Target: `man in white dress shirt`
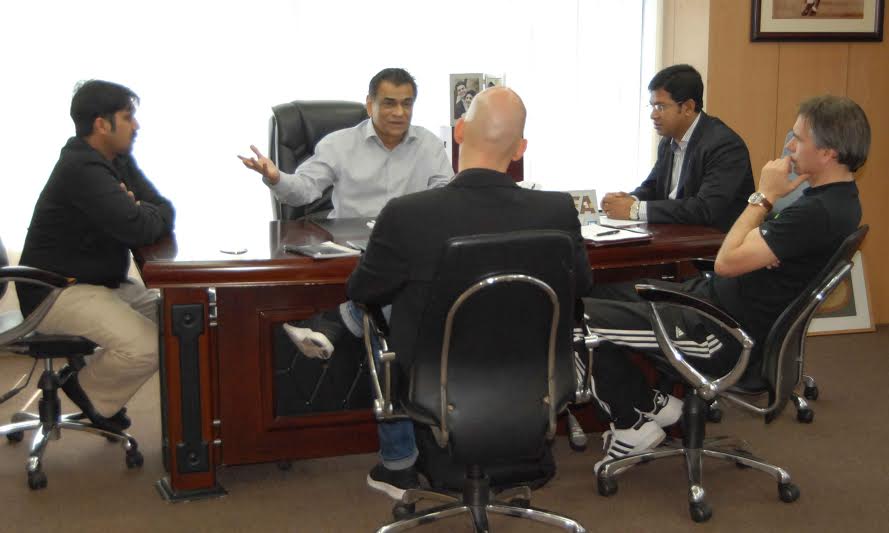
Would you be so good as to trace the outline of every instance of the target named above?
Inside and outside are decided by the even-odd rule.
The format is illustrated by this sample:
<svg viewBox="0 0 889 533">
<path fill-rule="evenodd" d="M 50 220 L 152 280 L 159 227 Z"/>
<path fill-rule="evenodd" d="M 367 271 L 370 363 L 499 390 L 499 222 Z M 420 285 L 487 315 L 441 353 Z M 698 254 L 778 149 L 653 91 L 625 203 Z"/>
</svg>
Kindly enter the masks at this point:
<svg viewBox="0 0 889 533">
<path fill-rule="evenodd" d="M 369 118 L 356 126 L 330 133 L 317 143 L 314 155 L 302 163 L 293 174 L 283 173 L 255 147 L 250 146 L 256 157 L 239 157 L 245 166 L 261 174 L 263 181 L 282 202 L 295 206 L 307 204 L 319 198 L 327 187 L 333 186 L 332 198 L 333 208 L 328 218 L 375 217 L 390 198 L 447 184 L 454 175 L 442 141 L 427 129 L 411 125 L 412 113 L 417 94 L 416 81 L 405 69 L 387 68 L 376 74 L 370 81 L 366 104 Z"/>
</svg>

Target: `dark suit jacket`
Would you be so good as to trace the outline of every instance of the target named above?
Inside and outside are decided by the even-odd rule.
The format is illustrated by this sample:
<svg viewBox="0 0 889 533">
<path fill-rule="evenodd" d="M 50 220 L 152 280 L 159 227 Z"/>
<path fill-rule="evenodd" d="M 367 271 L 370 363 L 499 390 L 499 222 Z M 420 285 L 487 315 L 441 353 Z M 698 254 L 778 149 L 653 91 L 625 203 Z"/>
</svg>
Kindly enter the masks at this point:
<svg viewBox="0 0 889 533">
<path fill-rule="evenodd" d="M 721 121 L 702 112 L 698 123 L 687 145 L 676 200 L 668 199 L 673 157 L 669 138 L 663 138 L 659 144 L 657 162 L 647 178 L 631 195 L 647 203 L 647 221 L 655 223 L 675 223 L 708 225 L 727 231 L 747 205 L 747 198 L 755 190 L 748 149 L 742 139 Z"/>
<path fill-rule="evenodd" d="M 534 191 L 521 188 L 506 174 L 484 169 L 470 169 L 459 173 L 448 186 L 407 195 L 389 201 L 378 216 L 365 253 L 347 283 L 347 294 L 350 300 L 362 303 L 383 305 L 392 304 L 390 348 L 410 358 L 420 317 L 427 302 L 430 286 L 436 274 L 437 263 L 445 242 L 452 237 L 477 234 L 539 229 L 561 230 L 570 233 L 576 240 L 575 267 L 577 296 L 587 294 L 593 281 L 573 199 L 566 193 Z"/>
</svg>

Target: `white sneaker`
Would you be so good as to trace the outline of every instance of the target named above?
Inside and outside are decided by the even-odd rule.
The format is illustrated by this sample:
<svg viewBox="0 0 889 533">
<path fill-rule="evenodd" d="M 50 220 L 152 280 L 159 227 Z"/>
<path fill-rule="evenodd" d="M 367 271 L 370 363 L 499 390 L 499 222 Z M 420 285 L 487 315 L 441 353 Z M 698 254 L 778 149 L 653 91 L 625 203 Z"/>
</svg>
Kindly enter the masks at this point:
<svg viewBox="0 0 889 533">
<path fill-rule="evenodd" d="M 323 334 L 308 328 L 301 328 L 284 322 L 283 327 L 285 332 L 290 339 L 304 355 L 310 358 L 328 359 L 333 355 L 334 348 L 329 339 Z"/>
<path fill-rule="evenodd" d="M 605 456 L 594 465 L 594 473 L 598 475 L 600 467 L 605 463 L 609 461 L 654 448 L 663 441 L 666 435 L 662 428 L 655 422 L 641 415 L 639 420 L 633 427 L 626 429 L 615 429 L 612 422 L 610 430 L 603 433 Z"/>
<path fill-rule="evenodd" d="M 654 407 L 652 411 L 648 412 L 639 412 L 656 423 L 662 428 L 670 426 L 678 422 L 682 415 L 682 411 L 683 401 L 673 396 L 656 391 L 653 397 Z"/>
</svg>

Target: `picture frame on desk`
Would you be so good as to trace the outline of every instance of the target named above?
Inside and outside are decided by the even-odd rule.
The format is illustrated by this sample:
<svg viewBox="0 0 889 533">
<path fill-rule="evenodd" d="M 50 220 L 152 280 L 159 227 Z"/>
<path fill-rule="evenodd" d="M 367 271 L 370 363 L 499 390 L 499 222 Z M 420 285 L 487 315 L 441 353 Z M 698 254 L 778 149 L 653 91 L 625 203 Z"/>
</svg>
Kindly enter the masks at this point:
<svg viewBox="0 0 889 533">
<path fill-rule="evenodd" d="M 868 332 L 875 330 L 872 314 L 870 308 L 864 263 L 862 254 L 859 250 L 853 258 L 853 265 L 850 276 L 841 281 L 834 291 L 821 305 L 815 313 L 814 317 L 809 326 L 808 335 L 812 336 L 819 335 L 847 333 Z"/>
<path fill-rule="evenodd" d="M 451 119 L 450 123 L 453 128 L 457 120 L 463 116 L 468 109 L 472 99 L 479 93 L 488 88 L 505 85 L 505 77 L 502 75 L 495 75 L 480 73 L 459 73 L 455 74 L 450 74 L 450 115 Z"/>
<path fill-rule="evenodd" d="M 885 0 L 836 0 L 832 1 L 812 0 L 752 0 L 751 23 L 751 41 L 883 41 L 883 17 Z"/>
</svg>

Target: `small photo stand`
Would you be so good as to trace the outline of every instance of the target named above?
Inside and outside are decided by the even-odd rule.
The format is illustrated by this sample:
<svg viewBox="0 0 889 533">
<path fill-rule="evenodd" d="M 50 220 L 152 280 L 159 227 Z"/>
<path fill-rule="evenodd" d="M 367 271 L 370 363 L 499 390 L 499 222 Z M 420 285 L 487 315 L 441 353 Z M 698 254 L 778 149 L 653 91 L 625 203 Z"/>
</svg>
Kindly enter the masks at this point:
<svg viewBox="0 0 889 533">
<path fill-rule="evenodd" d="M 479 73 L 460 73 L 450 75 L 450 106 L 451 126 L 455 125 L 457 120 L 462 117 L 469 108 L 473 98 L 482 91 L 491 87 L 503 86 L 506 78 L 502 75 L 494 75 Z"/>
</svg>

